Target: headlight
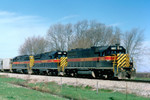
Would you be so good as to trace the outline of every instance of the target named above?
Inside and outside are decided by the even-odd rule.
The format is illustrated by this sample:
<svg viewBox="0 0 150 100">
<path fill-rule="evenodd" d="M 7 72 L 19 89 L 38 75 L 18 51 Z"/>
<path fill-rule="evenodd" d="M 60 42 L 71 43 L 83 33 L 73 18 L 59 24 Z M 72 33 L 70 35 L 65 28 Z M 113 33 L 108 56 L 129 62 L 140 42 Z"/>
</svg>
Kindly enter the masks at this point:
<svg viewBox="0 0 150 100">
<path fill-rule="evenodd" d="M 62 52 L 58 52 L 58 54 L 62 54 Z"/>
<path fill-rule="evenodd" d="M 111 50 L 116 50 L 116 47 L 111 47 Z"/>
</svg>

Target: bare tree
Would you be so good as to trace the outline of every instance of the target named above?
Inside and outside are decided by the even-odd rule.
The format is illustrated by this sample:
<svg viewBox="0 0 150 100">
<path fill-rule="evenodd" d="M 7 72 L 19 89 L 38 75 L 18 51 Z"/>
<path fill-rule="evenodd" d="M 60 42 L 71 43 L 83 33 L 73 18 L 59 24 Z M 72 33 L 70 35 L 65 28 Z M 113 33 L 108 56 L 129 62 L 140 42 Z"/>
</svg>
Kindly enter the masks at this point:
<svg viewBox="0 0 150 100">
<path fill-rule="evenodd" d="M 120 29 L 118 28 L 115 29 L 111 26 L 107 26 L 104 24 L 97 22 L 93 20 L 89 22 L 85 20 L 86 21 L 83 21 L 79 22 L 74 25 L 74 30 L 75 34 L 74 41 L 72 44 L 73 47 L 71 48 L 88 48 L 92 46 L 99 46 L 112 45 L 117 43 L 118 42 L 120 42 L 120 35 Z M 116 41 L 115 39 L 119 39 L 118 41 Z M 113 40 L 114 40 L 115 40 L 114 42 Z"/>
<path fill-rule="evenodd" d="M 64 24 L 55 24 L 51 26 L 50 27 L 48 31 L 47 36 L 46 35 L 48 42 L 49 40 L 49 48 L 50 46 L 49 50 L 51 51 L 52 50 L 68 50 L 69 48 L 70 43 L 72 34 L 72 24 L 62 25 Z"/>
<path fill-rule="evenodd" d="M 89 47 L 90 43 L 90 42 L 87 37 L 87 32 L 89 25 L 87 20 L 82 20 L 84 21 L 80 21 L 75 24 L 74 25 L 73 30 L 74 36 L 72 42 L 71 48 L 73 49 L 74 48 L 85 48 Z"/>
<path fill-rule="evenodd" d="M 120 28 L 116 27 L 115 27 L 113 36 L 111 38 L 111 42 L 110 40 L 111 43 L 109 44 L 114 45 L 119 44 L 120 45 L 121 44 L 121 40 L 122 36 L 121 38 L 122 34 Z"/>
<path fill-rule="evenodd" d="M 47 34 L 47 39 L 49 42 L 49 50 L 68 50 L 76 48 L 88 48 L 92 46 L 102 46 L 116 44 L 118 41 L 120 44 L 120 29 L 118 28 L 114 29 L 112 26 L 108 26 L 104 24 L 98 22 L 94 20 L 90 21 L 84 20 L 83 21 L 79 21 L 73 25 L 71 24 L 55 24 L 51 26 L 50 27 Z"/>
<path fill-rule="evenodd" d="M 66 47 L 66 50 L 70 50 L 72 48 L 70 48 L 72 44 L 73 34 L 73 28 L 72 24 L 69 24 L 65 25 L 65 33 L 66 45 L 65 43 Z"/>
<path fill-rule="evenodd" d="M 47 44 L 48 44 L 45 38 L 44 37 L 36 36 L 38 37 L 32 36 L 34 37 L 28 37 L 25 41 L 20 47 L 19 50 L 19 54 L 22 55 L 32 55 L 41 53 L 45 52 L 47 48 Z"/>
<path fill-rule="evenodd" d="M 97 22 L 95 21 L 91 21 L 89 26 L 90 26 L 87 32 L 87 36 L 89 39 L 91 43 L 90 47 L 91 46 L 96 46 L 100 45 L 101 42 L 102 44 L 103 39 L 102 41 L 104 34 L 103 36 L 104 32 L 103 34 L 105 26 L 106 25 Z"/>
<path fill-rule="evenodd" d="M 136 28 L 135 28 L 130 31 L 125 32 L 124 36 L 123 37 L 123 45 L 126 49 L 127 53 L 131 56 L 129 57 L 135 57 L 133 58 L 138 59 L 139 56 L 142 52 L 143 45 L 142 44 L 144 38 L 143 34 L 143 30 L 140 30 Z"/>
</svg>

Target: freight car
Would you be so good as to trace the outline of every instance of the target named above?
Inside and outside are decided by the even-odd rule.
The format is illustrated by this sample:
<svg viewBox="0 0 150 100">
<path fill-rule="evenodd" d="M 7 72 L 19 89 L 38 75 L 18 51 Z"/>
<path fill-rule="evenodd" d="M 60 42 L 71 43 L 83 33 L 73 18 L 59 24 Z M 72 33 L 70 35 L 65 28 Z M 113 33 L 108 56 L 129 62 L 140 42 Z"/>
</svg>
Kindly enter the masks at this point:
<svg viewBox="0 0 150 100">
<path fill-rule="evenodd" d="M 0 71 L 8 71 L 6 72 L 10 71 L 11 67 L 11 58 L 4 58 L 6 59 L 1 59 L 0 62 Z"/>
<path fill-rule="evenodd" d="M 64 67 L 66 67 L 66 64 L 67 62 L 65 62 L 66 60 L 67 53 L 64 51 L 51 51 L 53 52 L 48 52 L 40 54 L 39 54 L 32 56 L 25 55 L 21 56 L 18 56 L 12 59 L 12 72 L 19 72 L 33 74 L 31 73 L 38 74 L 45 74 L 56 75 L 60 72 L 64 71 Z M 64 63 L 65 63 L 65 65 L 63 65 Z"/>
<path fill-rule="evenodd" d="M 117 45 L 113 46 L 105 46 L 93 47 L 86 49 L 75 49 L 68 51 L 68 56 L 67 54 L 68 60 L 67 58 L 68 63 L 67 67 L 65 70 L 66 75 L 73 75 L 73 76 L 77 75 L 90 74 L 94 77 L 99 78 L 105 77 L 110 78 L 117 78 L 121 79 L 128 78 L 133 78 L 135 75 L 135 68 L 133 67 L 133 63 L 130 59 L 128 54 L 126 54 L 126 51 L 124 47 Z"/>
<path fill-rule="evenodd" d="M 0 71 L 2 71 L 2 65 L 3 61 L 4 60 L 0 59 Z"/>
</svg>

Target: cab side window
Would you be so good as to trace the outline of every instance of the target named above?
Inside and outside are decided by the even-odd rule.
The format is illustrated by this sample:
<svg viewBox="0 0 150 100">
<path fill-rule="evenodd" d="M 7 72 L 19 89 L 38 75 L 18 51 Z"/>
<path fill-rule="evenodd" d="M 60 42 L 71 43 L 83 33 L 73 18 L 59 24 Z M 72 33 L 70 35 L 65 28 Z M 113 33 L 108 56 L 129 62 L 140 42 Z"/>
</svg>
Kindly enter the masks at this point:
<svg viewBox="0 0 150 100">
<path fill-rule="evenodd" d="M 107 53 L 107 55 L 110 55 L 111 54 L 109 50 Z"/>
<path fill-rule="evenodd" d="M 103 56 L 105 56 L 105 52 L 103 52 Z"/>
</svg>

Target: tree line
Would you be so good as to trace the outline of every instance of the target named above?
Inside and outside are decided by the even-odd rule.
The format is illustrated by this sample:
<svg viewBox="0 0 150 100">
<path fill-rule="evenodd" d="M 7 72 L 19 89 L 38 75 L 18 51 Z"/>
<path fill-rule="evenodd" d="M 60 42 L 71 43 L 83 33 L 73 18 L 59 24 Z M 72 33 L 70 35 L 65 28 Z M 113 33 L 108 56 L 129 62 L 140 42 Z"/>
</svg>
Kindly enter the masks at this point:
<svg viewBox="0 0 150 100">
<path fill-rule="evenodd" d="M 63 24 L 59 23 L 51 25 L 49 28 L 47 33 L 45 37 L 38 36 L 28 37 L 20 47 L 19 50 L 19 54 L 22 55 L 32 55 L 41 53 L 46 52 L 58 50 L 64 50 L 66 51 L 77 48 L 89 48 L 93 46 L 107 46 L 112 45 L 119 44 L 125 47 L 127 51 L 128 54 L 132 57 L 138 58 L 138 55 L 141 53 L 143 38 L 144 40 L 143 31 L 137 28 L 134 28 L 129 31 L 124 32 L 123 33 L 119 27 L 117 27 L 106 25 L 102 23 L 98 22 L 94 20 L 91 21 L 85 20 L 82 21 L 78 21 L 77 23 L 73 24 L 74 23 Z"/>
</svg>

